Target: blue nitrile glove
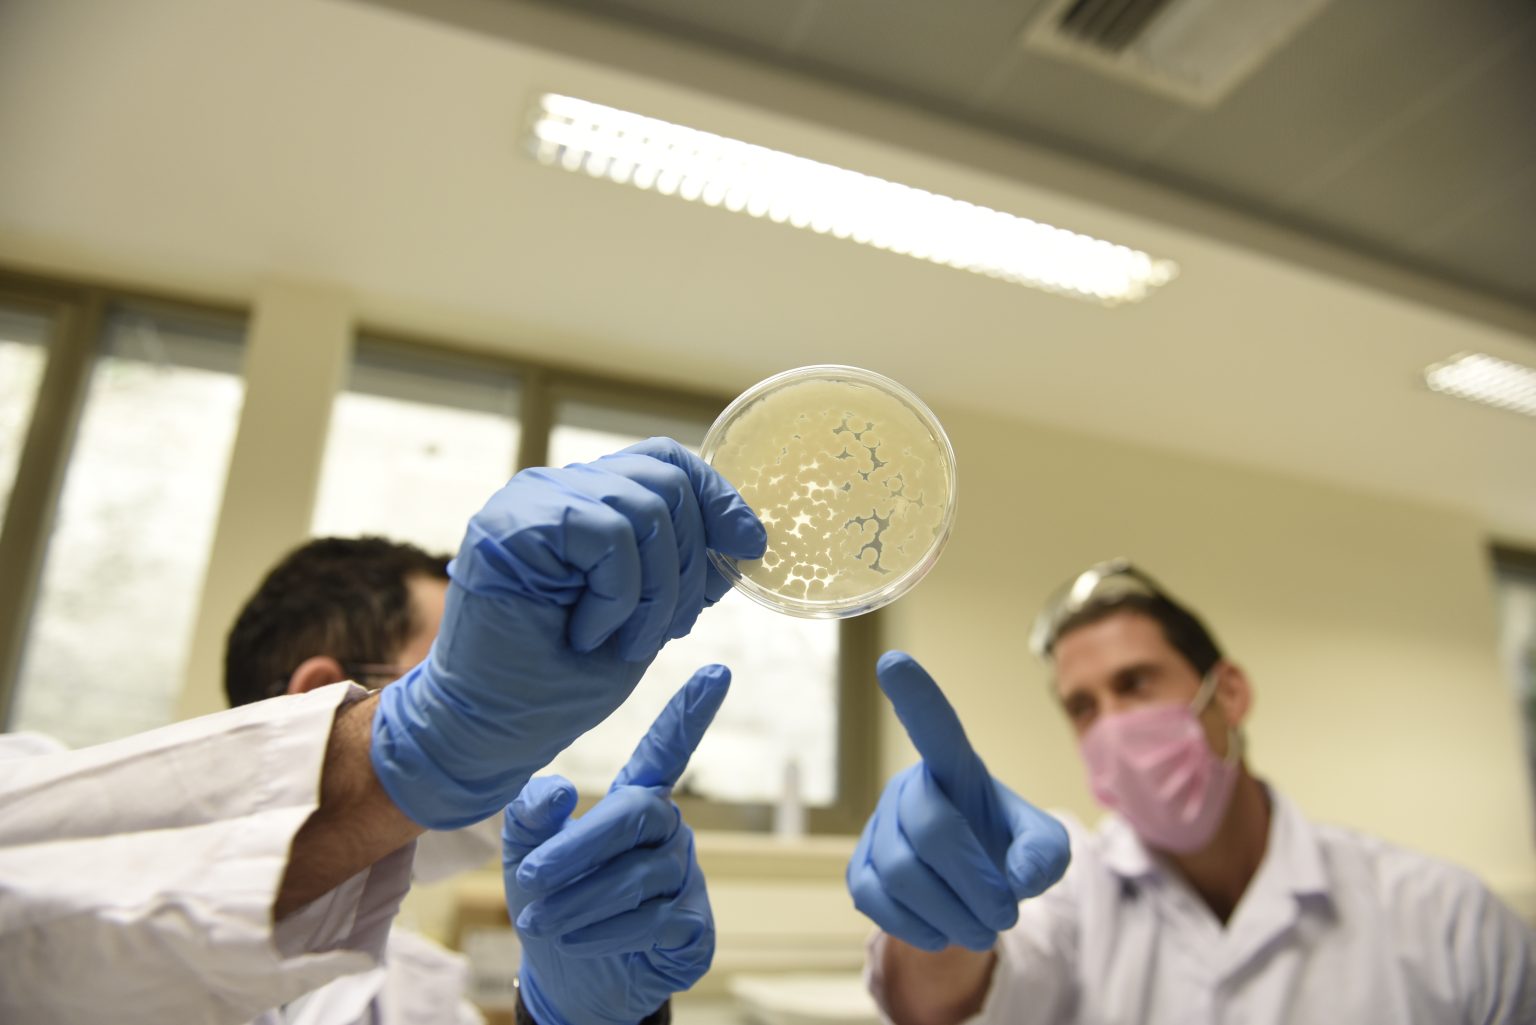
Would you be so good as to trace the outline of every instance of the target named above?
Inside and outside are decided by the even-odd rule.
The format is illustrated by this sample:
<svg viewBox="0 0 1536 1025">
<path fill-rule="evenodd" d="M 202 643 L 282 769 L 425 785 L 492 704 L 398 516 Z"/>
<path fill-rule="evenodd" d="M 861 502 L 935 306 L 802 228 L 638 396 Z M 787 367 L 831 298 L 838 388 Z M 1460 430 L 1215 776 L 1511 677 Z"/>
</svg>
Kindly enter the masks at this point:
<svg viewBox="0 0 1536 1025">
<path fill-rule="evenodd" d="M 731 673 L 718 664 L 700 669 L 665 707 L 601 801 L 579 820 L 567 820 L 577 798 L 573 784 L 559 776 L 534 778 L 504 814 L 504 875 L 509 914 L 519 933 L 523 954 L 520 978 L 523 999 L 538 1025 L 632 1025 L 658 1010 L 674 993 L 688 988 L 708 971 L 714 951 L 715 930 L 703 876 L 695 858 L 693 836 L 669 794 L 726 695 Z"/>
<path fill-rule="evenodd" d="M 887 785 L 850 861 L 846 878 L 856 907 L 887 933 L 923 950 L 936 951 L 954 944 L 981 951 L 992 949 L 998 933 L 1017 923 L 1019 901 L 1039 894 L 1061 879 L 1070 860 L 1069 838 L 1063 826 L 993 779 L 969 743 L 957 715 L 929 674 L 910 655 L 892 650 L 881 657 L 877 667 L 880 683 L 923 760 L 898 774 Z"/>
<path fill-rule="evenodd" d="M 383 788 L 407 816 L 430 829 L 453 829 L 482 820 L 503 808 L 539 768 L 623 703 L 665 641 L 687 634 L 702 608 L 723 596 L 729 585 L 705 556 L 707 547 L 737 558 L 760 558 L 767 542 L 763 526 L 729 483 L 676 442 L 658 437 L 587 464 L 517 473 L 472 519 L 454 562 L 442 625 L 428 659 L 382 692 L 373 727 L 372 762 Z"/>
</svg>

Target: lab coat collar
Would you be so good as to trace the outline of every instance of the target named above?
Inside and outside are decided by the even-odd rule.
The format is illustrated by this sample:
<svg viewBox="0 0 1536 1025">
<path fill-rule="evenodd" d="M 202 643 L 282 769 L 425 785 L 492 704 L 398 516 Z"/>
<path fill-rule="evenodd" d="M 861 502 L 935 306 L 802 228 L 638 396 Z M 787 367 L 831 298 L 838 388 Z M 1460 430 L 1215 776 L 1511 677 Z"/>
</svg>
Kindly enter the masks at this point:
<svg viewBox="0 0 1536 1025">
<path fill-rule="evenodd" d="M 1227 978 L 1242 971 L 1290 934 L 1308 908 L 1325 911 L 1333 898 L 1317 829 L 1279 793 L 1266 786 L 1272 811 L 1264 858 L 1222 933 L 1219 947 L 1213 952 L 1211 963 L 1219 978 Z M 1162 879 L 1184 888 L 1141 842 L 1123 819 L 1111 816 L 1102 828 L 1104 863 L 1130 887 L 1145 879 Z"/>
<path fill-rule="evenodd" d="M 1332 899 L 1331 885 L 1322 852 L 1322 844 L 1315 826 L 1287 799 L 1273 788 L 1265 785 L 1271 804 L 1271 821 L 1265 858 L 1258 875 L 1264 875 L 1266 867 L 1274 869 L 1273 878 L 1277 889 L 1299 896 L 1317 896 Z"/>
<path fill-rule="evenodd" d="M 1292 894 L 1331 897 L 1331 888 L 1321 852 L 1320 840 L 1314 826 L 1278 791 L 1265 785 L 1271 806 L 1271 816 L 1264 860 L 1250 887 L 1251 892 L 1261 881 L 1275 890 Z M 1127 882 L 1159 875 L 1165 871 L 1123 818 L 1110 813 L 1100 828 L 1104 865 Z"/>
<path fill-rule="evenodd" d="M 1233 977 L 1259 961 L 1267 952 L 1290 937 L 1305 914 L 1326 913 L 1331 909 L 1331 891 L 1317 829 L 1276 791 L 1266 787 L 1271 803 L 1271 821 L 1265 856 L 1227 925 L 1221 955 L 1216 963 L 1226 977 Z"/>
</svg>

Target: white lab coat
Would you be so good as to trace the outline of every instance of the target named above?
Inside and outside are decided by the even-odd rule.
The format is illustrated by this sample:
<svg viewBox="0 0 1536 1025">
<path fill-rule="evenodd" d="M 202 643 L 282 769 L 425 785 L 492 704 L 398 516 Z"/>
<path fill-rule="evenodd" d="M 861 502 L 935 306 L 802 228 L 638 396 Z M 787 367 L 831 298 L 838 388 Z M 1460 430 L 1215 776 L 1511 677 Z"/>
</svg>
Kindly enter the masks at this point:
<svg viewBox="0 0 1536 1025">
<path fill-rule="evenodd" d="M 390 932 L 383 963 L 367 972 L 343 976 L 289 1004 L 258 1017 L 251 1025 L 483 1025 L 484 1017 L 464 999 L 469 971 L 466 959 L 413 932 L 397 927 Z"/>
<path fill-rule="evenodd" d="M 1536 1024 L 1536 940 L 1531 929 L 1464 870 L 1341 828 L 1313 824 L 1273 790 L 1273 814 L 1265 859 L 1225 929 L 1182 879 L 1160 866 L 1123 821 L 1111 815 L 1095 834 L 1068 818 L 1074 857 L 1063 883 L 1021 906 L 1019 923 L 999 938 L 998 962 L 985 1003 L 969 1025 L 1027 1025 L 1031 1023 L 1240 1023 L 1250 1025 L 1489 1023 Z M 865 975 L 877 1003 L 886 1012 L 882 933 L 872 937 Z"/>
<path fill-rule="evenodd" d="M 291 1022 L 312 1025 L 459 1023 L 478 1017 L 462 1002 L 463 960 L 416 937 L 390 937 L 390 925 L 409 886 L 414 844 L 399 850 L 273 926 L 271 912 L 295 833 L 317 806 L 322 763 L 335 711 L 366 693 L 355 685 L 337 684 L 304 694 L 252 704 L 83 750 L 63 752 L 35 735 L 0 736 L 0 1020 L 10 1025 L 34 1022 L 195 1023 Z M 373 998 L 395 992 L 422 996 L 383 1009 Z"/>
</svg>

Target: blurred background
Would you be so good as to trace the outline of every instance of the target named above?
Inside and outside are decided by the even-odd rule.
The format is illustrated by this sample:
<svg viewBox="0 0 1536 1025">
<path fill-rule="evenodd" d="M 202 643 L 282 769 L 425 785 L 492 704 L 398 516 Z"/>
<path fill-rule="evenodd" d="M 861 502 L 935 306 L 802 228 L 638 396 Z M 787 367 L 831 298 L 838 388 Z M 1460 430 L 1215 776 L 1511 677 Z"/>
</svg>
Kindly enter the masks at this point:
<svg viewBox="0 0 1536 1025">
<path fill-rule="evenodd" d="M 713 993 L 740 973 L 858 968 L 865 927 L 841 887 L 842 864 L 883 780 L 914 757 L 873 683 L 873 657 L 886 646 L 913 651 L 940 679 L 994 773 L 1037 803 L 1096 819 L 1070 733 L 1022 641 L 1046 594 L 1092 561 L 1127 554 L 1203 615 L 1257 687 L 1250 762 L 1306 811 L 1469 866 L 1527 916 L 1536 916 L 1532 733 L 1536 725 L 1536 50 L 1536 8 L 1523 0 L 1233 0 L 947 0 L 436 0 L 6 0 L 0 7 L 0 690 L 7 725 L 90 744 L 221 707 L 222 639 L 236 610 L 278 556 L 312 534 L 378 532 L 451 553 L 467 516 L 518 466 L 578 461 L 660 432 L 695 446 L 729 398 L 764 376 L 805 363 L 853 363 L 901 380 L 935 408 L 958 451 L 960 515 L 949 549 L 924 583 L 886 611 L 839 624 L 785 619 L 734 596 L 659 661 L 631 703 L 554 766 L 598 794 L 657 708 L 698 663 L 727 661 L 737 682 L 685 788 L 721 925 Z M 1178 266 L 1172 281 L 1116 302 L 965 270 L 714 204 L 590 161 L 539 161 L 532 128 L 545 93 L 574 97 L 1077 232 Z M 418 891 L 408 913 L 426 932 L 480 950 L 486 1006 L 496 1005 L 498 875 Z M 1432 369 L 1470 353 L 1503 361 L 1502 407 L 1436 391 Z M 774 835 L 792 780 L 809 835 Z"/>
</svg>

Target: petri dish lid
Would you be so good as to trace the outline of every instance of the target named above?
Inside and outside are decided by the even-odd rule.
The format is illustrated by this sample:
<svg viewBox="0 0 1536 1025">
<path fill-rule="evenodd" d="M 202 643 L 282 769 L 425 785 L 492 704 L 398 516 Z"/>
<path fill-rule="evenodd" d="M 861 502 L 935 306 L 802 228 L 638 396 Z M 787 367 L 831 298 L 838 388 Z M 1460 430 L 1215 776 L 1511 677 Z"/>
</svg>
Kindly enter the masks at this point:
<svg viewBox="0 0 1536 1025">
<path fill-rule="evenodd" d="M 767 528 L 768 544 L 762 560 L 735 560 L 710 550 L 709 558 L 734 586 L 754 601 L 781 612 L 805 618 L 848 618 L 882 607 L 909 591 L 935 564 L 951 533 L 956 511 L 956 468 L 953 448 L 937 417 L 913 392 L 883 375 L 850 366 L 821 365 L 793 369 L 766 379 L 741 394 L 722 413 L 707 433 L 700 455 L 737 488 Z"/>
</svg>

